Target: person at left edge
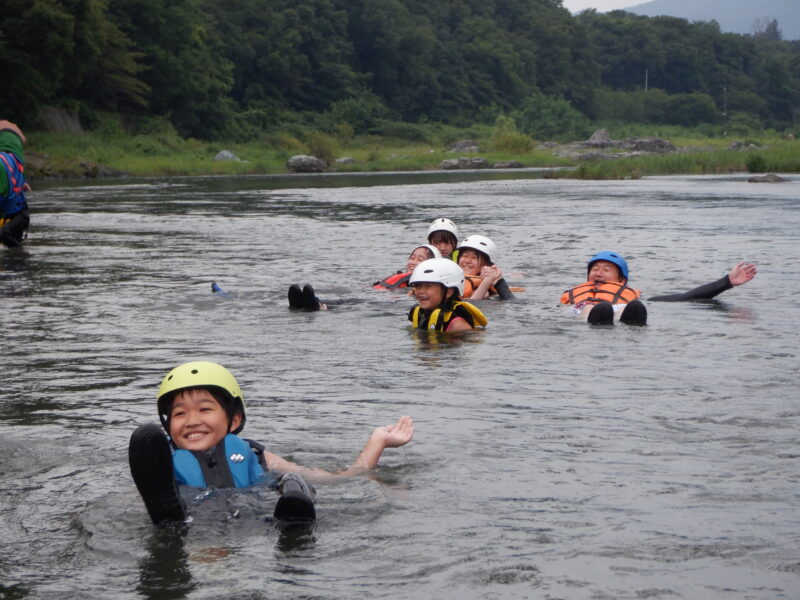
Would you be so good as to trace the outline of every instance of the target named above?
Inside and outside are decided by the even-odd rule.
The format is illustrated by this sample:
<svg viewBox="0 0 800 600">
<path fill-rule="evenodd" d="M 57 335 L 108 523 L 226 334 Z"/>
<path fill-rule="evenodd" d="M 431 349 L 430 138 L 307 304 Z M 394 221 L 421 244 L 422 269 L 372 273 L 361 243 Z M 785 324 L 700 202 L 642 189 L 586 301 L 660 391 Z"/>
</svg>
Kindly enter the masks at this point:
<svg viewBox="0 0 800 600">
<path fill-rule="evenodd" d="M 484 314 L 476 306 L 462 300 L 465 277 L 464 272 L 458 264 L 446 258 L 433 258 L 420 263 L 415 269 L 408 283 L 413 287 L 418 304 L 410 309 L 408 317 L 414 328 L 432 331 L 449 332 L 464 331 L 486 326 L 488 322 Z"/>
<path fill-rule="evenodd" d="M 17 125 L 7 120 L 0 120 L 0 243 L 7 247 L 12 248 L 21 246 L 30 222 L 29 212 L 25 194 L 30 188 L 24 177 L 24 155 L 23 146 L 26 141 L 25 135 Z"/>
<path fill-rule="evenodd" d="M 319 480 L 336 475 L 347 476 L 362 474 L 376 466 L 385 448 L 405 445 L 413 438 L 413 422 L 410 417 L 402 417 L 396 424 L 375 428 L 363 450 L 350 467 L 338 473 L 303 467 L 268 451 L 259 443 L 238 437 L 246 422 L 244 398 L 236 379 L 224 366 L 211 362 L 197 361 L 183 364 L 171 370 L 162 381 L 158 396 L 158 411 L 161 424 L 169 438 L 154 424 L 141 425 L 131 436 L 129 447 L 129 460 L 132 475 L 153 523 L 160 525 L 185 521 L 186 510 L 178 490 L 178 485 L 206 488 L 242 488 L 261 483 L 269 484 L 281 493 L 273 515 L 279 519 L 314 521 L 315 513 L 313 502 L 315 491 L 302 477 Z M 278 479 L 270 477 L 271 472 L 281 475 Z"/>
</svg>

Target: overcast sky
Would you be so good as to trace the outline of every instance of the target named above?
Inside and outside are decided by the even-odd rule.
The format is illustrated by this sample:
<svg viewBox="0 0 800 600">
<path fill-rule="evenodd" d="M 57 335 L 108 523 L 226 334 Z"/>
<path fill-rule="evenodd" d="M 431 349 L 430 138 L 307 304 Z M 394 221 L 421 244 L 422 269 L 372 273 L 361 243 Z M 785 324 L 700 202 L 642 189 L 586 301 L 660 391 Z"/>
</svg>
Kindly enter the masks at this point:
<svg viewBox="0 0 800 600">
<path fill-rule="evenodd" d="M 600 12 L 623 8 L 643 3 L 649 0 L 563 0 L 564 7 L 574 13 L 590 8 L 594 8 Z"/>
</svg>

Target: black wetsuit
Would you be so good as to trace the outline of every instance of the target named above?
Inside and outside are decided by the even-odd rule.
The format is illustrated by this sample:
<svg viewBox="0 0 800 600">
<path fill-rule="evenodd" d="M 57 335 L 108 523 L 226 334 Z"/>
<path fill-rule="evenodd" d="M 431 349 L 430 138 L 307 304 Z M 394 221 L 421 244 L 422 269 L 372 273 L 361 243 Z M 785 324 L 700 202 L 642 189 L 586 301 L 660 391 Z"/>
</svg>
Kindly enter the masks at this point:
<svg viewBox="0 0 800 600">
<path fill-rule="evenodd" d="M 696 300 L 710 299 L 725 291 L 733 287 L 727 274 L 723 278 L 697 287 L 682 293 L 671 293 L 648 298 L 649 301 L 657 301 L 674 302 Z"/>
</svg>

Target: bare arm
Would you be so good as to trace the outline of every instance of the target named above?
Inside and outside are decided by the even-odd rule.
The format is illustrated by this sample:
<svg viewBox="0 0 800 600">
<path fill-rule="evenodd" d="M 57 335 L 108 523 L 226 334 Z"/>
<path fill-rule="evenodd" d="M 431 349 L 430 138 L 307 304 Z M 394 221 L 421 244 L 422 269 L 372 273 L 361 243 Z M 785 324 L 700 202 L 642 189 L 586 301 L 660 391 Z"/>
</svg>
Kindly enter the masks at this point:
<svg viewBox="0 0 800 600">
<path fill-rule="evenodd" d="M 413 439 L 414 426 L 411 417 L 403 416 L 394 424 L 376 428 L 370 436 L 364 448 L 352 464 L 347 469 L 334 473 L 322 469 L 303 467 L 270 452 L 264 452 L 269 470 L 283 473 L 294 472 L 316 481 L 342 476 L 352 476 L 362 474 L 374 468 L 378 463 L 384 449 L 403 446 Z"/>
<path fill-rule="evenodd" d="M 470 299 L 486 299 L 489 295 L 489 288 L 491 287 L 499 280 L 503 277 L 501 270 L 495 265 L 482 267 L 480 275 L 482 279 L 479 285 L 470 296 Z"/>
</svg>

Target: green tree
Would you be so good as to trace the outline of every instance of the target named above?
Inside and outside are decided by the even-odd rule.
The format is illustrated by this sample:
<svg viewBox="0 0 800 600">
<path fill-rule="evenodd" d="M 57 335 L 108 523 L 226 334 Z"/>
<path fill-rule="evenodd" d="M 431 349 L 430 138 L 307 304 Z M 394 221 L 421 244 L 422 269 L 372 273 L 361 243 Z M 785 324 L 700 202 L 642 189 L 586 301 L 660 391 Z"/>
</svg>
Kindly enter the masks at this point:
<svg viewBox="0 0 800 600">
<path fill-rule="evenodd" d="M 575 139 L 587 137 L 590 129 L 588 120 L 567 101 L 561 97 L 545 96 L 539 92 L 528 97 L 520 109 L 511 113 L 519 130 L 538 139 Z"/>
<path fill-rule="evenodd" d="M 41 104 L 63 104 L 78 101 L 85 101 L 105 108 L 116 109 L 122 106 L 142 106 L 148 90 L 138 77 L 142 68 L 128 38 L 118 30 L 108 17 L 105 2 L 101 0 L 62 1 L 52 0 L 7 0 L 0 23 L 0 67 L 5 81 L 3 93 L 0 97 L 0 111 L 19 120 L 32 119 Z"/>
<path fill-rule="evenodd" d="M 232 65 L 223 55 L 224 44 L 211 24 L 206 21 L 199 0 L 114 0 L 111 8 L 114 19 L 119 28 L 129 36 L 136 48 L 144 54 L 143 62 L 147 69 L 141 77 L 151 90 L 149 101 L 151 114 L 167 116 L 182 135 L 204 138 L 212 137 L 224 131 L 234 107 L 228 95 L 233 85 Z"/>
</svg>

